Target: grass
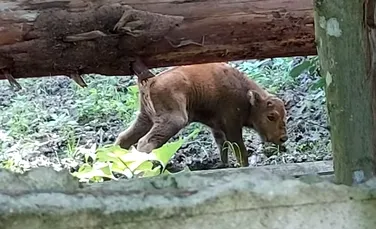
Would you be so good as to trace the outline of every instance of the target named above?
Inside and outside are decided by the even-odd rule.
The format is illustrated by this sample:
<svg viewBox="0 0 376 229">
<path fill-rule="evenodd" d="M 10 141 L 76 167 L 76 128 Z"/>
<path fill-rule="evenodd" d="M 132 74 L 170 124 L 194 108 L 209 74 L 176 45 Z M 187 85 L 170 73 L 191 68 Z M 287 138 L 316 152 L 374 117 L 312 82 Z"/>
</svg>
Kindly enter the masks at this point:
<svg viewBox="0 0 376 229">
<path fill-rule="evenodd" d="M 245 62 L 241 62 L 241 64 L 231 64 L 235 67 L 249 75 L 253 79 L 258 83 L 266 88 L 270 93 L 275 93 L 285 86 L 293 86 L 296 82 L 294 78 L 289 74 L 293 66 L 294 59 L 290 57 L 291 58 L 277 58 L 273 60 L 272 64 L 270 64 L 270 59 L 266 59 L 262 61 Z"/>
<path fill-rule="evenodd" d="M 9 89 L 8 81 L 0 81 L 0 162 L 0 166 L 18 171 L 41 165 L 52 166 L 58 165 L 59 169 L 64 168 L 77 168 L 78 164 L 83 161 L 83 154 L 79 151 L 84 148 L 89 148 L 94 144 L 100 147 L 113 142 L 118 132 L 126 128 L 135 117 L 138 106 L 138 91 L 133 77 L 127 76 L 113 76 L 85 75 L 84 78 L 88 85 L 88 88 L 81 88 L 72 81 L 64 77 L 58 77 L 27 79 L 19 79 L 18 82 L 22 85 L 23 90 L 15 92 Z M 244 72 L 272 93 L 276 93 L 289 88 L 294 90 L 299 84 L 297 78 L 302 71 L 298 69 L 298 73 L 291 74 L 294 69 L 294 58 L 277 58 L 258 61 L 243 61 L 231 62 L 231 64 Z M 193 124 L 187 128 L 190 133 L 201 125 Z M 40 164 L 25 165 L 28 161 L 37 162 Z M 315 65 L 304 66 L 304 70 Z M 162 69 L 153 69 L 154 72 L 158 72 Z M 308 145 L 304 147 L 315 147 Z"/>
</svg>

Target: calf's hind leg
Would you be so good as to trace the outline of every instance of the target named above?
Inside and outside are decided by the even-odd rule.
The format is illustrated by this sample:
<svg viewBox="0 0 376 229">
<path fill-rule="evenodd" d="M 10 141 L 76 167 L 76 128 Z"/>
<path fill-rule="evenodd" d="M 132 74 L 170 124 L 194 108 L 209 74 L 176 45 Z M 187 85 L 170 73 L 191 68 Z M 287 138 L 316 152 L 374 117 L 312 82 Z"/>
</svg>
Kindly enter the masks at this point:
<svg viewBox="0 0 376 229">
<path fill-rule="evenodd" d="M 117 138 L 114 144 L 119 146 L 124 149 L 129 149 L 131 145 L 133 145 L 152 128 L 153 123 L 152 122 L 148 116 L 142 113 L 140 113 L 137 117 L 135 121 L 125 130 L 120 133 Z"/>
<path fill-rule="evenodd" d="M 183 128 L 187 125 L 187 116 L 183 114 L 170 113 L 162 116 L 155 120 L 153 125 L 149 132 L 138 141 L 137 150 L 143 152 L 149 153 L 154 149 L 158 148 L 162 146 L 172 137 L 176 134 Z"/>
</svg>

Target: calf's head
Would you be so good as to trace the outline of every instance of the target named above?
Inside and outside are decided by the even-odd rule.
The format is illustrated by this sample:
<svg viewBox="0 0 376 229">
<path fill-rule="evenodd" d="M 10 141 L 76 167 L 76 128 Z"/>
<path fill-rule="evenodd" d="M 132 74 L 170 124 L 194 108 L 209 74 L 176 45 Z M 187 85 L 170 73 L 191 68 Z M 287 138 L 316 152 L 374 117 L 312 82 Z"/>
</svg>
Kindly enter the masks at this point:
<svg viewBox="0 0 376 229">
<path fill-rule="evenodd" d="M 262 97 L 257 91 L 250 90 L 247 95 L 251 106 L 251 113 L 248 122 L 258 133 L 263 141 L 270 142 L 279 145 L 283 143 L 288 139 L 287 135 L 286 124 L 286 112 L 284 102 L 280 99 L 274 95 L 270 95 L 266 97 Z"/>
</svg>

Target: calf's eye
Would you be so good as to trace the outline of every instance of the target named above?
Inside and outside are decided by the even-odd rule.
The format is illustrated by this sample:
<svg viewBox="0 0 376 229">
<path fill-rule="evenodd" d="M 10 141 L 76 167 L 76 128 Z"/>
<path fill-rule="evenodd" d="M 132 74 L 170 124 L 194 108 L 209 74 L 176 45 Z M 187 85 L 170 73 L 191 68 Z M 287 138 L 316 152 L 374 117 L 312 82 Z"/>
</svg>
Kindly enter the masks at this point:
<svg viewBox="0 0 376 229">
<path fill-rule="evenodd" d="M 271 121 L 275 121 L 276 119 L 275 115 L 271 114 L 267 116 L 268 120 Z"/>
</svg>

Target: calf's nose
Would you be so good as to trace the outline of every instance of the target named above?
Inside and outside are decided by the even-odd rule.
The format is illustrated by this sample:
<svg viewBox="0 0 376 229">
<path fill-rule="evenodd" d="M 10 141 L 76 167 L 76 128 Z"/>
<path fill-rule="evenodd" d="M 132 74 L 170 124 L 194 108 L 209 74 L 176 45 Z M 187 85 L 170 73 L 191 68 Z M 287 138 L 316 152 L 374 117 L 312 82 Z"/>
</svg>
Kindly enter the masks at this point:
<svg viewBox="0 0 376 229">
<path fill-rule="evenodd" d="M 283 143 L 287 141 L 288 139 L 288 137 L 286 136 L 282 136 L 280 139 L 281 142 Z"/>
</svg>

